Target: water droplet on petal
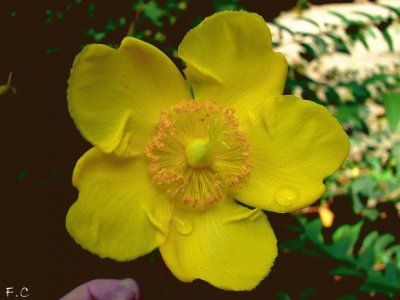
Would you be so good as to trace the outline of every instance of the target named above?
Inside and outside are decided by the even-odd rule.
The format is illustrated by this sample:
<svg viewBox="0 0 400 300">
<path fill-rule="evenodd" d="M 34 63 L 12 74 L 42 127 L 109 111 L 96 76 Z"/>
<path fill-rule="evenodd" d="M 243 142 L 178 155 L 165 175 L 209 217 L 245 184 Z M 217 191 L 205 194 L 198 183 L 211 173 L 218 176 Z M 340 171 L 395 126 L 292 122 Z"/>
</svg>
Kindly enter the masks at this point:
<svg viewBox="0 0 400 300">
<path fill-rule="evenodd" d="M 283 206 L 290 206 L 294 204 L 294 202 L 298 201 L 300 197 L 300 192 L 296 189 L 292 187 L 283 187 L 278 190 L 275 195 L 275 199 L 278 203 L 279 204 Z"/>
<path fill-rule="evenodd" d="M 179 233 L 183 235 L 187 235 L 191 233 L 193 229 L 193 224 L 191 221 L 182 219 L 183 218 L 178 218 L 174 216 L 173 218 L 173 222 L 176 229 Z"/>
</svg>

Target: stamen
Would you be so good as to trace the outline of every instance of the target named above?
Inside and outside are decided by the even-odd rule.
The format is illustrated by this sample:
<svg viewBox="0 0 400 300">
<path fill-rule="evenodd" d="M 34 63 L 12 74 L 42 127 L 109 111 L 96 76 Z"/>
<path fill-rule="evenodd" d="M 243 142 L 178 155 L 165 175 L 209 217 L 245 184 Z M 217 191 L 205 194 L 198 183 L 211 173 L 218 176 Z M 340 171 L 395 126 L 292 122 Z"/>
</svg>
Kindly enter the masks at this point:
<svg viewBox="0 0 400 300">
<path fill-rule="evenodd" d="M 220 143 L 226 147 L 226 149 L 230 150 L 231 149 L 229 145 L 225 142 L 223 141 L 219 141 Z"/>
<path fill-rule="evenodd" d="M 240 187 L 241 180 L 249 175 L 251 168 L 248 142 L 244 134 L 238 131 L 238 122 L 232 109 L 227 109 L 213 103 L 204 101 L 186 101 L 173 107 L 170 111 L 162 113 L 158 128 L 157 133 L 146 149 L 146 153 L 149 163 L 148 167 L 153 181 L 166 189 L 167 193 L 176 200 L 197 208 L 203 208 L 222 199 L 230 187 Z"/>
</svg>

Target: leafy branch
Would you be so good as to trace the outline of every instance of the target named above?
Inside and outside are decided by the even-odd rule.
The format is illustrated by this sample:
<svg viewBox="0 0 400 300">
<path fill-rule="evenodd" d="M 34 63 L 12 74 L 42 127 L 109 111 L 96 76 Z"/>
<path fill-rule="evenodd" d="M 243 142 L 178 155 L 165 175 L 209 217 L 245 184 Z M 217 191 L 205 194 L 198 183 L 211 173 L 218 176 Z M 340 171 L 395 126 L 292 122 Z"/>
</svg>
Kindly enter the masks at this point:
<svg viewBox="0 0 400 300">
<path fill-rule="evenodd" d="M 320 219 L 316 219 L 309 221 L 303 216 L 298 217 L 299 225 L 293 229 L 300 232 L 299 236 L 295 239 L 290 241 L 284 242 L 279 245 L 280 250 L 292 252 L 299 251 L 305 254 L 322 258 L 331 258 L 340 262 L 340 265 L 329 272 L 333 276 L 348 277 L 353 276 L 360 277 L 364 280 L 358 290 L 369 293 L 379 293 L 391 297 L 400 294 L 400 244 L 393 244 L 395 237 L 389 233 L 381 234 L 377 231 L 372 231 L 362 240 L 360 249 L 357 251 L 355 247 L 359 239 L 363 221 L 351 225 L 345 224 L 336 229 L 332 236 L 332 243 L 327 243 L 322 232 L 323 227 Z"/>
</svg>

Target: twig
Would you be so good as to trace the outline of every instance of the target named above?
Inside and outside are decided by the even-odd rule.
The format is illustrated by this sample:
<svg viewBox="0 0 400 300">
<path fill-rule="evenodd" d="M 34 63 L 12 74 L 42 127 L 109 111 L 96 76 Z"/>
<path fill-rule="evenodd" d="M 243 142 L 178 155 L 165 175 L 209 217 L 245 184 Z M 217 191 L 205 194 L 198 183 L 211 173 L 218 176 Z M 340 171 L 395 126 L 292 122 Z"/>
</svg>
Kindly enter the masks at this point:
<svg viewBox="0 0 400 300">
<path fill-rule="evenodd" d="M 136 23 L 140 15 L 141 11 L 141 9 L 137 9 L 135 13 L 135 15 L 134 19 L 130 22 L 126 36 L 132 36 L 134 32 Z"/>
</svg>

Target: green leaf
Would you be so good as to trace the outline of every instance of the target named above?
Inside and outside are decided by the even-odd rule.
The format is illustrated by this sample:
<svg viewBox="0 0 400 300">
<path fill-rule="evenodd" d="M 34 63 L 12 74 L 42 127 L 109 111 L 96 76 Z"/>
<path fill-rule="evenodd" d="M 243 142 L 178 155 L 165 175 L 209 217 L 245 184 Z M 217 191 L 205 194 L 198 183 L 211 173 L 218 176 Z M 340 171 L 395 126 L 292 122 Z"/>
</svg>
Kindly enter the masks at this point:
<svg viewBox="0 0 400 300">
<path fill-rule="evenodd" d="M 156 1 L 152 0 L 147 3 L 146 3 L 142 0 L 140 2 L 135 5 L 132 6 L 134 10 L 137 10 L 142 11 L 144 16 L 151 20 L 153 24 L 159 27 L 163 26 L 163 23 L 161 22 L 161 18 L 166 15 L 167 15 L 166 11 L 160 7 L 158 3 Z"/>
<path fill-rule="evenodd" d="M 361 214 L 370 220 L 373 221 L 377 220 L 380 215 L 380 211 L 377 209 L 373 207 L 367 207 L 363 209 L 361 213 L 363 213 Z"/>
<path fill-rule="evenodd" d="M 350 189 L 352 200 L 353 206 L 353 210 L 355 214 L 362 215 L 373 221 L 379 217 L 380 213 L 376 208 L 372 207 L 367 207 L 361 200 L 362 195 L 366 198 L 374 198 L 378 197 L 382 194 L 377 187 L 378 181 L 370 175 L 355 179 L 350 185 Z M 370 157 L 366 156 L 365 160 L 374 170 L 379 167 L 375 165 L 376 162 L 372 160 L 379 158 L 374 157 Z"/>
<path fill-rule="evenodd" d="M 293 36 L 295 33 L 289 28 L 283 25 L 282 25 L 274 20 L 270 22 L 275 25 L 279 28 L 283 30 L 288 32 L 289 34 Z"/>
<path fill-rule="evenodd" d="M 388 233 L 386 233 L 378 238 L 375 242 L 374 247 L 374 252 L 377 254 L 381 252 L 386 248 L 387 248 L 389 244 L 393 242 L 395 240 L 394 236 Z"/>
<path fill-rule="evenodd" d="M 379 237 L 375 242 L 373 246 L 373 249 L 376 257 L 379 261 L 380 262 L 385 263 L 389 263 L 390 261 L 390 256 L 388 256 L 385 250 L 395 239 L 393 235 L 387 233 Z"/>
<path fill-rule="evenodd" d="M 358 215 L 364 210 L 365 206 L 361 201 L 359 196 L 358 194 L 354 194 L 353 196 L 352 194 L 352 201 L 353 207 L 352 205 L 353 211 L 354 213 Z"/>
<path fill-rule="evenodd" d="M 283 291 L 278 291 L 280 292 L 277 292 L 278 299 L 281 300 L 290 300 L 292 299 L 291 296 L 287 293 Z"/>
<path fill-rule="evenodd" d="M 300 55 L 308 62 L 313 60 L 318 56 L 316 52 L 313 48 L 313 47 L 305 43 L 301 42 L 300 41 L 300 45 L 303 47 L 303 51 L 300 52 Z"/>
<path fill-rule="evenodd" d="M 368 176 L 364 176 L 366 177 L 362 177 L 355 179 L 351 185 L 351 191 L 352 195 L 359 194 L 367 196 L 372 195 L 374 191 L 376 185 L 376 181 L 372 178 Z"/>
<path fill-rule="evenodd" d="M 338 104 L 340 101 L 340 97 L 338 93 L 337 94 L 336 89 L 330 86 L 328 86 L 326 90 L 326 96 L 329 102 L 329 103 L 334 104 Z"/>
<path fill-rule="evenodd" d="M 318 56 L 320 56 L 326 53 L 329 46 L 327 42 L 322 38 L 319 36 L 315 34 L 306 33 L 302 33 L 303 36 L 307 36 L 312 38 L 312 45 L 309 45 L 305 43 L 300 43 L 303 47 L 305 51 L 306 54 L 309 54 L 311 60 Z"/>
<path fill-rule="evenodd" d="M 352 11 L 353 14 L 357 14 L 365 17 L 373 23 L 379 22 L 380 18 L 379 16 L 374 16 L 365 12 L 361 11 Z"/>
<path fill-rule="evenodd" d="M 332 245 L 326 247 L 326 250 L 335 258 L 339 259 L 348 260 L 348 261 L 353 260 L 353 248 L 356 243 L 358 239 L 363 222 L 361 221 L 353 225 L 345 224 L 338 228 L 334 233 L 332 237 L 333 242 Z"/>
<path fill-rule="evenodd" d="M 377 73 L 379 74 L 375 74 L 370 77 L 363 82 L 363 86 L 368 86 L 366 85 L 372 84 L 378 82 L 385 82 L 389 80 L 387 79 L 392 79 L 396 81 L 400 81 L 400 76 L 397 74 L 385 74 Z"/>
<path fill-rule="evenodd" d="M 329 271 L 329 274 L 333 276 L 344 276 L 348 277 L 353 276 L 363 276 L 363 273 L 352 266 L 339 266 Z"/>
<path fill-rule="evenodd" d="M 358 265 L 359 265 L 366 270 L 371 270 L 376 263 L 382 263 L 386 265 L 390 264 L 393 260 L 393 256 L 396 256 L 396 261 L 399 257 L 400 260 L 400 245 L 394 245 L 390 247 L 390 243 L 391 245 L 395 239 L 393 235 L 388 233 L 381 235 L 376 231 L 373 231 L 366 236 L 363 242 L 358 255 L 357 260 Z M 400 265 L 400 261 L 394 263 Z"/>
<path fill-rule="evenodd" d="M 313 38 L 315 43 L 318 48 L 319 52 L 319 55 L 325 54 L 327 51 L 328 47 L 328 43 L 322 38 L 316 35 L 314 35 Z"/>
<path fill-rule="evenodd" d="M 302 226 L 296 225 L 292 225 L 288 224 L 290 225 L 285 225 L 285 227 L 295 232 L 300 233 L 304 232 L 304 230 Z"/>
<path fill-rule="evenodd" d="M 394 49 L 394 46 L 392 38 L 389 33 L 388 30 L 385 30 L 381 31 L 383 37 L 387 43 L 390 51 L 392 52 L 396 51 Z"/>
<path fill-rule="evenodd" d="M 369 50 L 369 46 L 365 37 L 363 34 L 364 33 L 358 33 L 355 38 L 356 39 L 360 40 L 360 41 L 364 46 L 367 50 Z"/>
<path fill-rule="evenodd" d="M 360 290 L 368 292 L 377 293 L 381 293 L 385 294 L 390 297 L 392 297 L 396 294 L 400 293 L 400 270 L 392 263 L 387 265 L 385 270 L 381 272 L 375 271 L 371 271 L 366 281 L 360 288 Z"/>
<path fill-rule="evenodd" d="M 305 300 L 311 297 L 315 294 L 316 290 L 313 288 L 308 288 L 308 289 L 301 291 L 300 290 L 299 297 L 300 295 L 300 300 Z"/>
<path fill-rule="evenodd" d="M 391 258 L 395 257 L 395 263 L 400 269 L 400 244 L 390 247 L 387 251 L 387 255 Z"/>
<path fill-rule="evenodd" d="M 326 35 L 332 39 L 335 45 L 335 49 L 336 51 L 344 53 L 349 54 L 351 53 L 346 44 L 344 40 L 339 36 L 332 33 L 327 33 Z"/>
<path fill-rule="evenodd" d="M 297 19 L 303 20 L 313 25 L 319 29 L 320 28 L 319 24 L 315 21 L 309 18 L 302 16 Z"/>
<path fill-rule="evenodd" d="M 314 220 L 313 220 L 305 225 L 305 235 L 309 240 L 315 244 L 323 244 L 324 242 L 324 238 L 322 234 L 322 229 L 323 227 L 320 219 L 318 218 Z"/>
<path fill-rule="evenodd" d="M 337 17 L 341 20 L 346 24 L 348 25 L 352 23 L 351 20 L 348 19 L 348 18 L 341 14 L 335 11 L 329 11 L 329 13 Z"/>
<path fill-rule="evenodd" d="M 19 181 L 23 181 L 26 177 L 28 175 L 28 171 L 26 170 L 22 170 L 24 171 L 21 171 L 17 177 Z"/>
<path fill-rule="evenodd" d="M 368 97 L 369 98 L 371 96 L 370 93 L 367 88 L 359 84 L 357 81 L 352 80 L 348 82 L 347 85 L 353 92 L 353 94 L 357 101 L 358 102 L 364 103 Z"/>
<path fill-rule="evenodd" d="M 95 42 L 99 42 L 105 38 L 107 34 L 106 33 L 101 31 L 97 31 L 97 30 L 93 28 L 89 28 L 85 33 L 87 35 L 91 37 L 92 37 Z"/>
<path fill-rule="evenodd" d="M 302 248 L 303 246 L 304 248 L 304 241 L 300 238 L 292 240 L 288 241 L 285 241 L 281 243 L 279 243 L 279 250 L 293 252 Z"/>
<path fill-rule="evenodd" d="M 338 106 L 338 110 L 336 116 L 340 123 L 344 124 L 348 124 L 351 128 L 353 128 L 361 130 L 363 127 L 363 121 L 360 116 L 359 112 L 361 104 L 355 103 L 343 103 Z"/>
<path fill-rule="evenodd" d="M 384 96 L 383 101 L 384 106 L 386 111 L 386 115 L 389 125 L 390 129 L 394 132 L 398 131 L 398 126 L 400 119 L 400 94 L 393 93 L 389 93 Z"/>
<path fill-rule="evenodd" d="M 365 29 L 364 28 L 364 32 L 371 36 L 371 37 L 375 38 L 377 37 L 375 31 L 374 32 L 373 28 L 369 27 Z"/>
<path fill-rule="evenodd" d="M 96 4 L 95 3 L 91 1 L 91 2 L 88 3 L 87 11 L 87 15 L 89 18 L 93 18 L 94 17 L 94 13 L 96 6 Z"/>
<path fill-rule="evenodd" d="M 216 12 L 226 10 L 235 10 L 239 9 L 238 2 L 239 4 L 239 0 L 213 0 L 213 4 Z"/>
<path fill-rule="evenodd" d="M 384 234 L 380 235 L 377 231 L 370 232 L 363 240 L 360 249 L 356 256 L 353 252 L 354 247 L 359 237 L 363 221 L 350 225 L 341 225 L 332 235 L 332 244 L 326 244 L 322 232 L 322 225 L 319 218 L 309 221 L 305 216 L 296 216 L 297 220 L 304 227 L 304 233 L 296 240 L 301 240 L 302 245 L 299 249 L 304 255 L 314 255 L 320 253 L 321 258 L 331 257 L 343 263 L 328 273 L 334 276 L 362 277 L 364 283 L 358 288 L 362 291 L 369 293 L 377 293 L 386 295 L 392 297 L 400 292 L 400 245 L 389 246 L 395 239 L 393 235 L 389 234 Z M 378 262 L 383 271 L 374 270 Z M 313 248 L 310 248 L 307 242 L 311 242 Z M 339 299 L 346 299 L 344 295 Z M 351 295 L 346 295 L 353 299 Z"/>
</svg>

